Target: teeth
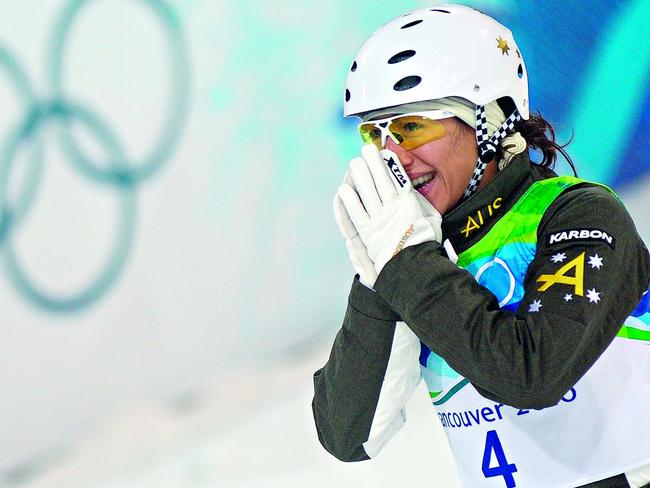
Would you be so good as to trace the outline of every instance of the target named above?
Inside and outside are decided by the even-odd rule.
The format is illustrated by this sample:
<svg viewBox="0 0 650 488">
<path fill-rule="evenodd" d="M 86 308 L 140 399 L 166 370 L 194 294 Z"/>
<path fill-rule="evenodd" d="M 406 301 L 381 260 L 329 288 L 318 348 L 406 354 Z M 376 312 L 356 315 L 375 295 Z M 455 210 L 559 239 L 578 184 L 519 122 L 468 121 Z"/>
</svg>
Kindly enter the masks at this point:
<svg viewBox="0 0 650 488">
<path fill-rule="evenodd" d="M 413 180 L 412 181 L 413 186 L 417 188 L 432 180 L 434 177 L 434 173 L 429 174 L 421 176 Z"/>
</svg>

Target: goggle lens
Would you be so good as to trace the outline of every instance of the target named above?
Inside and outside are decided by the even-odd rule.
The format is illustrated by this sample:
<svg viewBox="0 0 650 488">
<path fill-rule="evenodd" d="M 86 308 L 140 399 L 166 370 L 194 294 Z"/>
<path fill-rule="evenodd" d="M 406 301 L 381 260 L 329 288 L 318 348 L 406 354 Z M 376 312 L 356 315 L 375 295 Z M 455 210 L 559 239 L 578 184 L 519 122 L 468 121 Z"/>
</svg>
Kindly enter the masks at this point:
<svg viewBox="0 0 650 488">
<path fill-rule="evenodd" d="M 381 149 L 383 149 L 381 146 L 382 143 L 381 130 L 380 128 L 371 123 L 364 123 L 359 127 L 359 131 L 361 135 L 363 141 L 367 144 L 374 144 Z"/>
<path fill-rule="evenodd" d="M 389 125 L 388 129 L 398 140 L 400 144 L 407 149 L 414 149 L 422 145 L 442 138 L 445 134 L 445 129 L 443 124 L 438 120 L 434 120 L 419 116 L 405 116 L 396 119 Z"/>
<path fill-rule="evenodd" d="M 395 142 L 408 150 L 414 149 L 427 143 L 443 138 L 446 133 L 445 128 L 441 121 L 427 118 L 426 116 L 418 115 L 406 115 L 391 118 L 383 131 L 379 123 L 381 122 L 383 126 L 386 121 L 367 122 L 360 125 L 359 129 L 362 139 L 365 143 L 372 143 L 381 150 L 385 141 L 381 132 L 386 131 L 388 136 L 392 137 Z"/>
</svg>

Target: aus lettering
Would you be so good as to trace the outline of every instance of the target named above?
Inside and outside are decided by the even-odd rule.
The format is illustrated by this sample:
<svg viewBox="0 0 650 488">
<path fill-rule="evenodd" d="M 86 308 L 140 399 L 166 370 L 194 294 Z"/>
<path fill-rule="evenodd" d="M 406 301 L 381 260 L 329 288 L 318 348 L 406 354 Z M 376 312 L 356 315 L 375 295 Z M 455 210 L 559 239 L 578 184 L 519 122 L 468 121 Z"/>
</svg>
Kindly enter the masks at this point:
<svg viewBox="0 0 650 488">
<path fill-rule="evenodd" d="M 466 238 L 469 237 L 470 233 L 481 228 L 487 220 L 495 214 L 497 210 L 501 208 L 502 204 L 502 198 L 498 197 L 490 204 L 488 206 L 478 210 L 476 214 L 468 215 L 466 225 L 461 231 Z"/>
</svg>

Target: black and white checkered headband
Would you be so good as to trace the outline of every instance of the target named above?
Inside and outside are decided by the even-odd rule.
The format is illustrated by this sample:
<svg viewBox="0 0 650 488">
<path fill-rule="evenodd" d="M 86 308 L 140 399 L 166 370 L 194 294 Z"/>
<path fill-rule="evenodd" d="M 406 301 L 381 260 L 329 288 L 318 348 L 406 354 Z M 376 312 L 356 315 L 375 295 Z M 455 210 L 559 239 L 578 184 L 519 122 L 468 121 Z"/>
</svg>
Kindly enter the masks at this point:
<svg viewBox="0 0 650 488">
<path fill-rule="evenodd" d="M 477 190 L 488 163 L 493 159 L 496 153 L 496 149 L 500 141 L 514 130 L 514 124 L 522 118 L 516 108 L 514 111 L 494 133 L 492 137 L 488 137 L 488 128 L 486 112 L 484 105 L 476 105 L 476 137 L 478 145 L 479 156 L 474 170 L 468 185 L 463 194 L 463 201 L 472 196 Z"/>
</svg>

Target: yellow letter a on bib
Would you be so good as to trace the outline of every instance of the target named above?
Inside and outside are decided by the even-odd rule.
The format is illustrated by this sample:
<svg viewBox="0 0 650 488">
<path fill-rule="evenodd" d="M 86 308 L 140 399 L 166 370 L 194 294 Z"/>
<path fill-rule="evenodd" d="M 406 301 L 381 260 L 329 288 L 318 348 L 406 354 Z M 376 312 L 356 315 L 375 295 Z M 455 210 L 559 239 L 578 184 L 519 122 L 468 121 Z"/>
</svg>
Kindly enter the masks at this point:
<svg viewBox="0 0 650 488">
<path fill-rule="evenodd" d="M 574 287 L 574 293 L 579 296 L 584 296 L 584 261 L 585 251 L 577 257 L 563 266 L 554 274 L 543 274 L 535 281 L 544 283 L 538 288 L 538 291 L 544 292 L 553 285 L 558 284 L 562 284 L 569 285 Z M 566 273 L 575 267 L 575 276 L 566 276 Z"/>
</svg>

